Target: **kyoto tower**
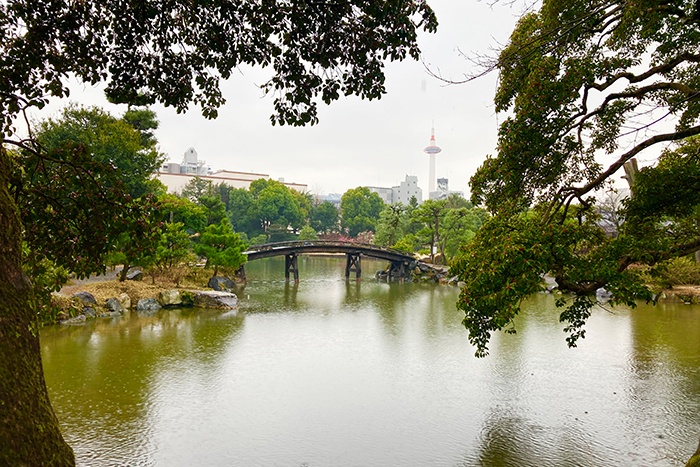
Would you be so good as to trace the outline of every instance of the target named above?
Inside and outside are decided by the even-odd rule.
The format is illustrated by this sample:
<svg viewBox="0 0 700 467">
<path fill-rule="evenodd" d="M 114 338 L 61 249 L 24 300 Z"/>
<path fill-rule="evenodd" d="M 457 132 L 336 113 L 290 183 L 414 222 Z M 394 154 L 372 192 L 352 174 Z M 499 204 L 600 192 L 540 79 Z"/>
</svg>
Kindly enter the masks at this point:
<svg viewBox="0 0 700 467">
<path fill-rule="evenodd" d="M 429 166 L 429 186 L 428 199 L 430 199 L 430 194 L 435 191 L 436 187 L 435 162 L 435 155 L 441 152 L 443 150 L 436 145 L 435 138 L 434 125 L 431 130 L 431 136 L 429 145 L 422 151 L 429 155 L 430 159 Z"/>
</svg>

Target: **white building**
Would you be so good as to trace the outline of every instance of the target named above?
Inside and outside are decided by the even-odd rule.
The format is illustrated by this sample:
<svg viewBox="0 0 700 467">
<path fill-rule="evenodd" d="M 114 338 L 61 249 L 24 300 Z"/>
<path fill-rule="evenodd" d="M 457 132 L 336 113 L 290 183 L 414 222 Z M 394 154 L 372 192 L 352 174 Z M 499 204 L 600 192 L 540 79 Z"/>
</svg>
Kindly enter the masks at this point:
<svg viewBox="0 0 700 467">
<path fill-rule="evenodd" d="M 418 180 L 417 176 L 407 175 L 406 174 L 405 181 L 401 182 L 399 186 L 392 187 L 393 197 L 393 203 L 401 203 L 404 205 L 408 205 L 412 197 L 416 198 L 418 204 L 422 203 L 422 189 L 418 187 Z"/>
<path fill-rule="evenodd" d="M 173 193 L 180 193 L 185 186 L 195 177 L 210 181 L 214 184 L 225 183 L 234 188 L 241 188 L 248 189 L 252 181 L 260 179 L 271 179 L 270 175 L 261 173 L 254 173 L 225 170 L 219 170 L 213 173 L 210 167 L 205 166 L 205 162 L 198 159 L 197 153 L 192 147 L 185 152 L 182 164 L 169 162 L 164 164 L 156 175 L 156 178 L 162 182 L 168 188 L 168 192 Z M 285 182 L 283 179 L 278 180 L 288 187 L 300 192 L 306 192 L 308 189 L 307 185 L 303 184 Z"/>
<path fill-rule="evenodd" d="M 392 204 L 393 195 L 392 188 L 384 187 L 377 187 L 370 186 L 366 187 L 370 190 L 370 192 L 378 194 L 385 204 Z"/>
<path fill-rule="evenodd" d="M 461 197 L 465 197 L 462 191 L 453 191 L 449 190 L 448 182 L 448 178 L 438 178 L 437 181 L 437 189 L 429 194 L 429 199 L 433 200 L 437 200 L 446 199 L 450 194 L 455 194 Z"/>
<path fill-rule="evenodd" d="M 408 205 L 412 197 L 416 198 L 419 205 L 422 201 L 422 189 L 418 187 L 418 176 L 406 175 L 405 181 L 401 181 L 400 185 L 389 188 L 387 187 L 366 187 L 372 192 L 377 193 L 382 200 L 387 204 L 400 203 L 404 205 Z"/>
</svg>

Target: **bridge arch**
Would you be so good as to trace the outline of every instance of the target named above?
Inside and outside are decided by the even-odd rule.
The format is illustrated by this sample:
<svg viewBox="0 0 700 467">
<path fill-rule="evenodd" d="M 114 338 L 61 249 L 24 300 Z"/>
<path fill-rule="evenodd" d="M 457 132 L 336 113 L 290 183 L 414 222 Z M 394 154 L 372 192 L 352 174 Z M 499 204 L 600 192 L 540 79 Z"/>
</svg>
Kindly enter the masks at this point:
<svg viewBox="0 0 700 467">
<path fill-rule="evenodd" d="M 342 253 L 346 255 L 345 277 L 349 278 L 353 271 L 357 280 L 361 279 L 361 260 L 363 256 L 390 261 L 389 278 L 394 277 L 401 280 L 409 275 L 418 262 L 413 256 L 400 251 L 369 244 L 336 241 L 318 240 L 305 241 L 279 242 L 251 246 L 245 253 L 249 261 L 276 256 L 285 256 L 285 279 L 290 282 L 292 275 L 295 282 L 299 282 L 298 256 L 302 254 L 317 253 Z"/>
</svg>

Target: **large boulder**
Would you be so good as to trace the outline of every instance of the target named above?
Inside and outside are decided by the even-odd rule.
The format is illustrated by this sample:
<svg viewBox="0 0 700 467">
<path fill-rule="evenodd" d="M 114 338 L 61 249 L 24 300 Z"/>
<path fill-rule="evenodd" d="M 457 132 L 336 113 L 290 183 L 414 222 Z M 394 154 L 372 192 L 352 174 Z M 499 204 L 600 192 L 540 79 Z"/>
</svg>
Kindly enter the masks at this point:
<svg viewBox="0 0 700 467">
<path fill-rule="evenodd" d="M 88 292 L 82 291 L 84 292 L 79 292 L 73 295 L 73 298 L 79 299 L 83 306 L 87 307 L 91 307 L 96 306 L 97 302 L 94 296 Z"/>
<path fill-rule="evenodd" d="M 162 291 L 158 294 L 157 300 L 163 307 L 170 306 L 177 306 L 182 305 L 183 302 L 180 291 L 171 289 L 172 290 L 168 290 Z"/>
<path fill-rule="evenodd" d="M 216 291 L 221 291 L 228 292 L 235 287 L 235 283 L 230 279 L 226 277 L 219 276 L 215 276 L 210 279 L 207 286 Z"/>
<path fill-rule="evenodd" d="M 117 298 L 121 306 L 124 310 L 127 310 L 131 308 L 131 299 L 129 295 L 125 293 L 121 293 Z"/>
<path fill-rule="evenodd" d="M 87 318 L 94 318 L 96 315 L 97 302 L 94 296 L 87 292 L 83 291 L 73 295 L 73 298 L 78 300 L 82 306 L 82 315 Z"/>
<path fill-rule="evenodd" d="M 162 308 L 159 302 L 154 298 L 149 298 L 145 299 L 142 299 L 137 302 L 136 308 L 137 312 L 153 312 L 158 310 Z"/>
<path fill-rule="evenodd" d="M 136 281 L 141 281 L 143 278 L 143 272 L 140 270 L 134 270 L 130 272 L 129 272 L 126 277 L 127 280 Z"/>
<path fill-rule="evenodd" d="M 194 306 L 202 308 L 224 309 L 228 310 L 238 308 L 238 298 L 234 293 L 219 291 L 203 291 L 195 294 L 194 299 Z"/>
<path fill-rule="evenodd" d="M 107 310 L 113 313 L 122 313 L 124 312 L 124 308 L 122 306 L 120 302 L 117 298 L 109 298 L 106 302 L 105 306 Z"/>
</svg>

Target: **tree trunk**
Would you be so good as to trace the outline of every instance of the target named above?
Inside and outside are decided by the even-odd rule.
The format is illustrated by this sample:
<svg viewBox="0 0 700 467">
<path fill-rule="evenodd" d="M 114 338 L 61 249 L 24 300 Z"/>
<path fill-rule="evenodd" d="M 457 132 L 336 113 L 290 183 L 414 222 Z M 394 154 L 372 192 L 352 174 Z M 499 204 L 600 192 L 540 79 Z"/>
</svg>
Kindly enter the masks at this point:
<svg viewBox="0 0 700 467">
<path fill-rule="evenodd" d="M 126 281 L 128 272 L 131 266 L 125 263 L 123 266 L 122 270 L 120 272 L 119 278 L 119 282 L 123 282 Z"/>
<path fill-rule="evenodd" d="M 435 231 L 435 242 L 437 250 L 440 255 L 440 263 L 441 265 L 445 263 L 444 247 L 442 244 L 442 240 L 439 231 L 440 228 L 439 223 L 439 219 L 438 215 L 435 215 L 434 229 Z M 434 258 L 432 263 L 435 263 Z"/>
<path fill-rule="evenodd" d="M 0 146 L 0 234 L 0 465 L 25 466 L 75 466 L 74 454 L 60 433 L 58 421 L 50 404 L 42 367 L 38 333 L 38 320 L 30 305 L 31 287 L 21 268 L 21 225 L 17 208 L 8 190 L 8 181 L 10 169 L 9 157 L 4 147 Z"/>
</svg>

